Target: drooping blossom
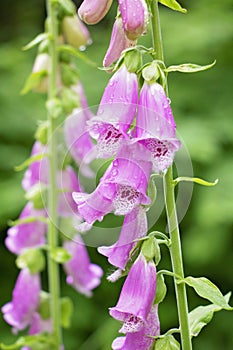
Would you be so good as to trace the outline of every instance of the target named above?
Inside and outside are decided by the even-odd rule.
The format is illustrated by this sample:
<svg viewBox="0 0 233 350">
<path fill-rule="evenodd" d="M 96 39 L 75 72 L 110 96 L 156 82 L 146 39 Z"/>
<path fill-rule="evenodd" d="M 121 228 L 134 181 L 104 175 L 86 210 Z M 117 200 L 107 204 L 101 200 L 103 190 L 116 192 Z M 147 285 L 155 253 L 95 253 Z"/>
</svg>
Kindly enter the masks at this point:
<svg viewBox="0 0 233 350">
<path fill-rule="evenodd" d="M 104 246 L 98 248 L 98 252 L 108 257 L 109 263 L 117 267 L 122 270 L 124 270 L 127 263 L 129 259 L 129 255 L 131 250 L 136 243 L 135 240 L 145 236 L 147 232 L 147 219 L 145 209 L 140 206 L 138 206 L 129 213 L 125 217 L 123 224 L 118 241 L 110 247 Z"/>
<path fill-rule="evenodd" d="M 176 137 L 176 126 L 168 99 L 162 86 L 157 83 L 149 83 L 145 82 L 141 90 L 138 109 L 138 113 L 136 121 L 136 137 L 151 153 L 151 159 L 153 163 L 153 168 L 155 172 L 164 172 L 173 162 L 175 152 L 179 149 L 181 145 L 180 141 Z"/>
<path fill-rule="evenodd" d="M 134 40 L 129 40 L 125 34 L 123 27 L 122 21 L 121 17 L 117 17 L 114 23 L 113 27 L 109 46 L 103 61 L 103 67 L 107 67 L 114 63 L 120 56 L 123 50 L 136 45 L 136 41 Z"/>
<path fill-rule="evenodd" d="M 127 333 L 125 337 L 118 337 L 113 341 L 112 346 L 112 350 L 151 350 L 154 340 L 152 337 L 156 336 L 160 334 L 160 324 L 158 316 L 158 305 L 153 305 L 148 315 L 145 323 L 141 330 L 138 332 L 131 333 Z"/>
<path fill-rule="evenodd" d="M 86 46 L 87 45 L 91 44 L 92 40 L 91 40 L 89 31 L 88 30 L 84 24 L 76 14 L 73 16 L 65 16 L 62 21 L 62 30 L 64 34 L 65 38 L 68 43 L 69 44 L 76 48 L 81 48 Z"/>
<path fill-rule="evenodd" d="M 148 22 L 148 10 L 147 5 L 145 0 L 118 0 L 119 4 L 119 7 L 122 18 L 123 23 L 123 27 L 127 36 L 130 40 L 135 40 L 145 32 L 147 28 Z"/>
<path fill-rule="evenodd" d="M 146 193 L 151 170 L 152 163 L 144 160 L 146 152 L 145 147 L 135 142 L 134 144 L 122 146 L 115 160 L 110 165 L 101 179 L 96 189 L 90 194 L 79 192 L 74 192 L 73 197 L 78 206 L 78 211 L 87 224 L 92 225 L 97 220 L 101 222 L 104 216 L 112 211 L 117 215 L 125 215 L 131 212 L 135 208 L 141 204 L 146 205 L 150 204 L 150 199 Z"/>
<path fill-rule="evenodd" d="M 39 296 L 41 288 L 40 278 L 39 274 L 31 274 L 28 269 L 24 269 L 20 271 L 20 272 L 15 285 L 12 296 L 12 301 L 6 304 L 2 308 L 3 316 L 5 321 L 12 326 L 14 331 L 22 330 L 31 324 L 34 314 L 38 307 L 39 303 Z"/>
<path fill-rule="evenodd" d="M 91 263 L 85 246 L 82 240 L 80 235 L 75 235 L 72 241 L 65 241 L 63 245 L 66 250 L 71 254 L 71 258 L 68 262 L 64 263 L 64 269 L 67 275 L 66 282 L 71 285 L 78 291 L 88 297 L 92 295 L 92 290 L 97 287 L 100 283 L 100 279 L 103 273 L 102 269 L 97 265 Z"/>
<path fill-rule="evenodd" d="M 107 13 L 112 4 L 112 0 L 92 0 L 91 2 L 88 0 L 84 0 L 78 10 L 78 13 L 80 17 L 85 23 L 90 24 L 90 25 L 95 24 L 102 20 L 103 18 Z"/>
<path fill-rule="evenodd" d="M 109 81 L 103 95 L 97 112 L 97 116 L 92 118 L 88 123 L 90 126 L 90 135 L 97 140 L 97 144 L 98 156 L 104 158 L 114 156 L 122 144 L 128 140 L 127 131 L 131 125 L 135 116 L 138 98 L 138 86 L 137 75 L 128 71 L 124 63 L 117 72 L 112 77 Z"/>
<path fill-rule="evenodd" d="M 31 222 L 19 224 L 12 227 L 7 231 L 8 236 L 7 237 L 5 243 L 8 249 L 12 252 L 18 255 L 21 254 L 24 249 L 29 248 L 36 247 L 45 244 L 45 237 L 47 226 L 44 222 L 35 219 L 38 217 L 45 217 L 46 213 L 44 209 L 38 210 L 34 209 L 32 202 L 28 202 L 21 213 L 19 218 L 22 219 L 30 218 L 34 218 L 35 220 Z"/>
<path fill-rule="evenodd" d="M 155 297 L 156 287 L 156 267 L 153 261 L 148 262 L 141 252 L 131 268 L 123 286 L 119 299 L 115 307 L 110 308 L 110 315 L 116 319 L 123 322 L 123 326 L 120 330 L 121 333 L 128 333 L 141 331 L 145 325 Z"/>
</svg>

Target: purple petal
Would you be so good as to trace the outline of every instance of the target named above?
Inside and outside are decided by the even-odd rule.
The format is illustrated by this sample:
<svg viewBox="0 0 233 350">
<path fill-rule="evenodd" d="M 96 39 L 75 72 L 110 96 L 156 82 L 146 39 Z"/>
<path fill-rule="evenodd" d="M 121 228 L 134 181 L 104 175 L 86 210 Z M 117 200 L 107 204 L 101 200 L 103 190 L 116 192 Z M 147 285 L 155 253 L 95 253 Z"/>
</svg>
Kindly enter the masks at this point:
<svg viewBox="0 0 233 350">
<path fill-rule="evenodd" d="M 111 6 L 112 2 L 112 0 L 92 0 L 91 2 L 88 0 L 84 0 L 79 8 L 78 13 L 81 19 L 88 24 L 95 24 L 102 20 L 103 18 L 106 14 Z"/>
<path fill-rule="evenodd" d="M 99 247 L 98 252 L 108 257 L 109 263 L 123 270 L 124 270 L 127 263 L 129 259 L 129 254 L 131 250 L 136 243 L 133 241 L 146 235 L 147 231 L 147 219 L 145 211 L 141 206 L 139 206 L 133 210 L 128 214 L 125 217 L 120 236 L 117 242 L 113 245 L 109 247 Z"/>
<path fill-rule="evenodd" d="M 46 224 L 38 220 L 30 223 L 26 223 L 17 225 L 10 228 L 7 232 L 8 235 L 6 239 L 5 243 L 8 249 L 12 252 L 18 255 L 22 253 L 25 248 L 30 248 L 39 246 L 45 244 L 45 237 L 47 226 Z M 46 216 L 45 210 L 35 210 L 32 203 L 30 201 L 25 207 L 20 215 L 20 219 L 28 218 L 33 217 Z"/>
<path fill-rule="evenodd" d="M 142 253 L 139 256 L 131 268 L 123 286 L 117 305 L 110 309 L 110 315 L 116 319 L 124 322 L 120 332 L 124 333 L 137 332 L 141 330 L 145 324 L 154 300 L 156 288 L 156 268 L 154 262 L 147 262 Z"/>
<path fill-rule="evenodd" d="M 64 248 L 70 253 L 72 257 L 68 262 L 64 264 L 64 268 L 67 275 L 67 283 L 73 285 L 73 287 L 81 293 L 87 296 L 91 296 L 91 291 L 100 284 L 100 279 L 103 273 L 102 269 L 96 264 L 91 264 L 85 245 L 82 241 L 81 236 L 75 235 L 72 241 L 66 241 L 64 244 Z"/>
<path fill-rule="evenodd" d="M 2 313 L 3 311 L 5 321 L 14 327 L 15 330 L 21 330 L 28 326 L 31 322 L 33 315 L 37 308 L 39 304 L 39 294 L 41 289 L 40 278 L 39 274 L 30 274 L 29 269 L 23 269 L 19 274 L 14 288 L 13 293 L 12 301 L 6 304 L 2 308 Z"/>
</svg>

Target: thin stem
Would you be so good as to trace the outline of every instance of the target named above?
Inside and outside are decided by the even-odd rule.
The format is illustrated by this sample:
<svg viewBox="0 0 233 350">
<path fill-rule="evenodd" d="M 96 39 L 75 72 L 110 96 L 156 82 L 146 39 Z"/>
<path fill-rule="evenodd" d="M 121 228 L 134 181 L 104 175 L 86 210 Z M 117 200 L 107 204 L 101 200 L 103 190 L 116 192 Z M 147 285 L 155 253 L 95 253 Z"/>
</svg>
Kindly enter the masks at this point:
<svg viewBox="0 0 233 350">
<path fill-rule="evenodd" d="M 62 343 L 62 337 L 60 323 L 60 291 L 59 268 L 58 264 L 51 258 L 50 252 L 56 248 L 58 244 L 57 219 L 57 196 L 58 198 L 56 181 L 57 167 L 57 154 L 56 145 L 57 143 L 55 129 L 56 131 L 56 121 L 51 112 L 48 112 L 49 127 L 48 136 L 49 144 L 48 142 L 49 152 L 49 191 L 48 196 L 49 216 L 48 239 L 49 250 L 48 255 L 48 268 L 49 288 L 51 296 L 51 302 L 50 309 L 52 321 L 55 349 L 59 350 Z M 58 64 L 57 47 L 58 28 L 57 17 L 57 12 L 55 3 L 51 0 L 47 0 L 47 9 L 49 22 L 50 40 L 49 51 L 51 59 L 51 69 L 49 79 L 49 86 L 48 99 L 50 100 L 56 97 L 57 93 L 56 83 L 57 69 Z"/>
<path fill-rule="evenodd" d="M 170 250 L 173 271 L 175 276 L 179 276 L 179 279 L 183 279 L 184 275 L 181 245 L 179 229 L 175 201 L 173 177 L 172 165 L 168 170 L 164 178 L 164 192 L 168 226 L 171 241 Z M 186 288 L 184 283 L 177 283 L 177 277 L 174 277 L 177 304 L 180 327 L 182 350 L 192 350 L 192 346 L 190 333 L 188 319 L 188 305 L 187 301 Z M 152 26 L 153 44 L 157 60 L 164 60 L 163 54 L 162 39 L 158 5 L 158 0 L 151 0 L 152 22 Z"/>
</svg>

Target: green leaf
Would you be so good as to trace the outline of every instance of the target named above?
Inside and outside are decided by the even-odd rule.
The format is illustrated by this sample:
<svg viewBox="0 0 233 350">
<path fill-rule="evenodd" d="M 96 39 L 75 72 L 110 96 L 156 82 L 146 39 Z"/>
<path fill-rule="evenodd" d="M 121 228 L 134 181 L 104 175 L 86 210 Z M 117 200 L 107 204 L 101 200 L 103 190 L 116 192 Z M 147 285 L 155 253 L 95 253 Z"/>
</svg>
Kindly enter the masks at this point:
<svg viewBox="0 0 233 350">
<path fill-rule="evenodd" d="M 155 345 L 154 350 L 178 350 L 180 349 L 180 345 L 176 339 L 171 335 L 165 335 L 167 336 L 163 336 L 157 340 L 156 341 Z"/>
<path fill-rule="evenodd" d="M 23 95 L 27 93 L 39 85 L 42 81 L 48 74 L 47 69 L 46 71 L 45 69 L 38 72 L 31 73 L 26 82 L 22 90 L 21 89 L 21 94 Z"/>
<path fill-rule="evenodd" d="M 32 274 L 35 274 L 40 272 L 44 270 L 45 264 L 45 259 L 43 254 L 40 249 L 36 248 L 31 248 L 29 249 L 25 249 L 22 254 L 17 257 L 16 262 L 17 267 L 21 269 L 28 268 Z"/>
<path fill-rule="evenodd" d="M 21 164 L 15 167 L 15 171 L 19 171 L 23 170 L 29 166 L 31 164 L 37 161 L 39 161 L 43 159 L 45 157 L 49 155 L 44 153 L 42 154 L 37 154 L 33 156 L 32 156 L 26 160 Z"/>
<path fill-rule="evenodd" d="M 66 249 L 65 249 L 61 247 L 58 247 L 54 249 L 51 252 L 51 258 L 58 263 L 62 263 L 60 264 L 67 262 L 69 259 L 70 261 L 71 256 Z"/>
<path fill-rule="evenodd" d="M 69 328 L 71 323 L 71 317 L 73 313 L 73 308 L 74 310 L 73 304 L 71 299 L 67 297 L 63 297 L 60 302 L 61 308 L 61 325 L 65 328 Z"/>
<path fill-rule="evenodd" d="M 8 225 L 10 226 L 14 226 L 22 224 L 32 223 L 33 222 L 40 221 L 45 223 L 48 224 L 48 219 L 42 216 L 37 216 L 39 217 L 35 216 L 37 217 L 28 217 L 21 219 L 13 220 L 15 221 L 10 220 L 8 221 Z"/>
<path fill-rule="evenodd" d="M 62 45 L 59 47 L 59 51 L 63 52 L 68 53 L 72 56 L 76 57 L 80 59 L 86 63 L 94 67 L 98 66 L 96 64 L 96 63 L 91 60 L 83 53 L 77 50 L 71 46 L 69 45 Z"/>
<path fill-rule="evenodd" d="M 160 3 L 170 8 L 170 9 L 184 13 L 188 12 L 187 11 L 186 9 L 181 7 L 181 6 L 177 1 L 173 0 L 159 0 Z"/>
<path fill-rule="evenodd" d="M 30 49 L 37 45 L 43 41 L 47 39 L 48 39 L 48 34 L 46 33 L 42 33 L 38 35 L 35 38 L 22 48 L 25 51 Z"/>
<path fill-rule="evenodd" d="M 151 176 L 147 190 L 147 194 L 150 198 L 151 199 L 151 203 L 147 206 L 150 207 L 155 203 L 155 202 L 157 195 L 157 190 L 154 180 L 153 176 L 152 178 Z"/>
<path fill-rule="evenodd" d="M 32 350 L 42 349 L 47 350 L 49 349 L 52 350 L 54 349 L 54 343 L 52 337 L 53 336 L 49 334 L 43 335 L 45 334 L 37 334 L 33 335 L 29 335 L 18 338 L 14 344 L 8 345 L 1 343 L 0 345 L 0 349 L 5 350 L 17 350 L 21 349 L 22 346 L 28 346 L 32 348 Z"/>
<path fill-rule="evenodd" d="M 174 186 L 175 185 L 176 185 L 180 182 L 184 181 L 185 182 L 192 182 L 205 186 L 209 187 L 214 186 L 218 183 L 219 180 L 217 179 L 213 182 L 209 182 L 199 178 L 195 177 L 191 178 L 193 177 L 179 177 L 177 178 L 173 181 Z"/>
<path fill-rule="evenodd" d="M 164 299 L 166 295 L 167 289 L 164 278 L 163 274 L 159 273 L 157 274 L 156 287 L 156 294 L 154 303 L 157 304 L 161 303 Z"/>
<path fill-rule="evenodd" d="M 201 66 L 201 65 L 194 64 L 190 63 L 187 63 L 179 65 L 174 65 L 167 68 L 165 70 L 167 73 L 172 72 L 192 73 L 193 73 L 207 70 L 211 68 L 216 64 L 216 59 L 214 62 L 208 65 Z"/>
<path fill-rule="evenodd" d="M 215 312 L 222 310 L 222 308 L 221 307 L 214 304 L 209 305 L 205 306 L 200 306 L 191 311 L 188 316 L 189 317 L 189 321 L 191 336 L 198 336 L 203 327 L 207 325 L 212 319 Z M 226 302 L 228 304 L 231 293 L 229 293 L 224 297 Z"/>
<path fill-rule="evenodd" d="M 217 306 L 227 310 L 232 310 L 233 308 L 231 308 L 218 288 L 211 281 L 204 277 L 195 278 L 190 276 L 188 277 L 187 277 L 183 280 L 180 282 L 184 281 L 185 283 L 195 289 L 196 293 L 200 296 L 208 300 Z"/>
</svg>

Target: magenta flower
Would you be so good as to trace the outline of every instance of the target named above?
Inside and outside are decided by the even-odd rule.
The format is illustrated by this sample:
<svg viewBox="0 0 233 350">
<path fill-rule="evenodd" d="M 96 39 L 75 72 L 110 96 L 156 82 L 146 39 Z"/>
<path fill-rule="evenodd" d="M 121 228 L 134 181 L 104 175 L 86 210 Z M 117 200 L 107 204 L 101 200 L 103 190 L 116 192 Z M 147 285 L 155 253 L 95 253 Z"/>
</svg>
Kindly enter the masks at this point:
<svg viewBox="0 0 233 350">
<path fill-rule="evenodd" d="M 141 89 L 138 110 L 138 114 L 136 122 L 136 137 L 151 153 L 151 159 L 153 163 L 153 168 L 155 172 L 164 172 L 173 162 L 175 152 L 181 147 L 181 143 L 176 137 L 176 127 L 168 99 L 163 88 L 160 84 L 156 83 L 149 84 L 146 81 Z"/>
<path fill-rule="evenodd" d="M 13 293 L 12 301 L 6 304 L 2 308 L 3 316 L 6 322 L 12 326 L 15 332 L 22 330 L 29 325 L 30 325 L 34 314 L 39 304 L 39 296 L 41 288 L 40 278 L 39 274 L 30 274 L 28 269 L 21 270 L 17 279 Z"/>
<path fill-rule="evenodd" d="M 125 34 L 123 27 L 122 21 L 121 17 L 117 17 L 114 23 L 113 27 L 109 46 L 103 61 L 103 67 L 107 67 L 114 63 L 120 56 L 123 50 L 136 45 L 136 41 L 134 40 L 129 40 Z"/>
<path fill-rule="evenodd" d="M 31 189 L 34 185 L 40 182 L 44 184 L 48 183 L 49 170 L 48 165 L 48 159 L 49 158 L 45 157 L 42 159 L 34 162 L 30 164 L 24 175 L 24 177 L 22 181 L 22 186 L 25 191 L 27 191 Z M 31 154 L 31 156 L 42 155 L 46 153 L 46 146 L 42 145 L 39 141 L 36 141 L 33 146 Z"/>
<path fill-rule="evenodd" d="M 158 316 L 158 305 L 153 305 L 149 313 L 145 324 L 139 332 L 127 333 L 125 337 L 119 337 L 114 340 L 112 344 L 112 349 L 115 350 L 150 350 L 153 344 L 154 340 L 151 336 L 156 336 L 160 334 L 160 324 Z"/>
<path fill-rule="evenodd" d="M 130 40 L 135 40 L 145 32 L 147 28 L 148 22 L 148 10 L 147 5 L 145 0 L 118 0 L 119 3 L 119 7 L 122 18 L 123 24 L 124 29 L 127 36 Z"/>
<path fill-rule="evenodd" d="M 138 332 L 142 330 L 145 325 L 155 297 L 156 287 L 156 267 L 153 261 L 147 261 L 142 253 L 139 256 L 131 268 L 123 286 L 117 305 L 114 307 L 110 308 L 110 315 L 116 319 L 123 322 L 123 325 L 119 332 L 125 333 Z"/>
<path fill-rule="evenodd" d="M 24 223 L 14 226 L 9 229 L 7 233 L 8 235 L 6 239 L 5 243 L 8 249 L 12 252 L 18 255 L 22 253 L 25 248 L 30 248 L 39 246 L 45 244 L 45 236 L 47 228 L 47 225 L 39 220 L 38 221 L 34 221 L 29 223 Z M 19 219 L 24 219 L 32 217 L 36 219 L 36 218 L 41 216 L 45 217 L 45 210 L 38 210 L 34 209 L 32 202 L 28 202 L 20 215 Z"/>
<path fill-rule="evenodd" d="M 76 108 L 71 115 L 66 118 L 64 126 L 64 134 L 66 145 L 72 157 L 75 161 L 80 167 L 80 171 L 82 172 L 84 176 L 91 177 L 93 176 L 93 172 L 90 168 L 88 164 L 95 158 L 94 146 L 92 142 L 89 134 L 87 130 L 86 123 L 88 119 L 87 114 L 87 109 Z"/>
<path fill-rule="evenodd" d="M 80 17 L 85 23 L 90 24 L 95 24 L 102 20 L 103 18 L 107 13 L 112 4 L 112 0 L 92 0 L 90 3 L 90 0 L 84 0 L 79 8 L 78 13 Z"/>
<path fill-rule="evenodd" d="M 112 211 L 117 215 L 125 215 L 131 212 L 136 207 L 141 204 L 146 205 L 150 203 L 150 199 L 146 193 L 151 170 L 151 163 L 142 159 L 145 157 L 146 152 L 145 147 L 135 142 L 134 144 L 122 146 L 116 158 L 108 168 L 103 176 L 94 192 L 90 194 L 82 193 L 73 193 L 73 197 L 78 206 L 78 210 L 80 214 L 88 224 L 92 225 L 96 220 L 101 221 L 105 215 Z"/>
<path fill-rule="evenodd" d="M 92 295 L 92 289 L 96 288 L 100 283 L 100 278 L 102 277 L 103 271 L 98 265 L 90 263 L 90 260 L 85 246 L 82 240 L 80 235 L 76 235 L 73 237 L 73 241 L 68 241 L 64 242 L 63 246 L 71 255 L 71 259 L 64 264 L 64 269 L 67 275 L 67 283 L 71 285 L 78 291 L 88 297 Z"/>
<path fill-rule="evenodd" d="M 111 246 L 108 247 L 104 246 L 98 248 L 98 252 L 104 255 L 108 258 L 109 263 L 123 270 L 124 270 L 127 263 L 129 259 L 129 255 L 131 250 L 136 243 L 134 240 L 138 239 L 145 236 L 147 232 L 147 219 L 145 210 L 140 206 L 138 206 L 125 216 L 124 222 L 120 234 L 120 236 L 117 242 Z"/>
<path fill-rule="evenodd" d="M 97 143 L 98 156 L 103 158 L 112 156 L 116 154 L 119 148 L 128 138 L 127 131 L 131 125 L 135 116 L 138 98 L 138 88 L 137 75 L 128 71 L 125 65 L 122 65 L 120 69 L 113 75 L 104 91 L 98 110 L 97 116 L 92 118 L 88 124 L 90 125 L 90 135 L 97 140 L 98 144 Z"/>
</svg>

